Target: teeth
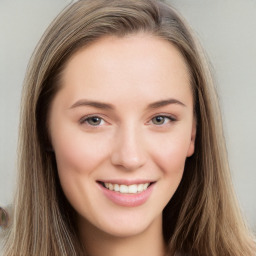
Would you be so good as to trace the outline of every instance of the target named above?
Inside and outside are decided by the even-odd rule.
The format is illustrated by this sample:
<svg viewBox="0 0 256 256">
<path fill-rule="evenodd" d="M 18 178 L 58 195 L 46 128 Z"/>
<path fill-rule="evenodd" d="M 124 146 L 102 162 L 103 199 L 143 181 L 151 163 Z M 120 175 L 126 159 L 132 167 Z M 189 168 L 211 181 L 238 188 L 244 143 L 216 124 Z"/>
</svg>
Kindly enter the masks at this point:
<svg viewBox="0 0 256 256">
<path fill-rule="evenodd" d="M 146 190 L 150 184 L 151 183 L 139 184 L 133 184 L 128 186 L 126 185 L 121 184 L 104 183 L 104 186 L 110 190 L 117 192 L 119 192 L 125 194 L 134 194 L 142 192 Z"/>
<path fill-rule="evenodd" d="M 137 190 L 139 191 L 137 192 L 142 192 L 144 188 L 144 184 L 139 184 Z"/>
<path fill-rule="evenodd" d="M 138 186 L 136 185 L 132 185 L 128 186 L 128 192 L 131 193 L 137 193 L 138 191 Z"/>
<path fill-rule="evenodd" d="M 118 184 L 114 184 L 114 191 L 119 192 L 119 185 Z"/>
<path fill-rule="evenodd" d="M 120 189 L 119 192 L 124 193 L 128 193 L 129 191 L 129 187 L 125 185 L 120 185 Z"/>
<path fill-rule="evenodd" d="M 143 190 L 146 190 L 148 186 L 148 184 L 144 184 L 143 186 Z"/>
</svg>

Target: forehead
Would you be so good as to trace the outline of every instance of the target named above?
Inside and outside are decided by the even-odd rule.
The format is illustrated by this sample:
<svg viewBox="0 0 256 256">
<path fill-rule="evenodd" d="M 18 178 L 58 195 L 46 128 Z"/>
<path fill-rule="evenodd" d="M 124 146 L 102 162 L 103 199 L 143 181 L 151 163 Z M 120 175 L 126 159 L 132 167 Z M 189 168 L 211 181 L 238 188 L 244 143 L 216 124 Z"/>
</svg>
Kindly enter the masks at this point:
<svg viewBox="0 0 256 256">
<path fill-rule="evenodd" d="M 183 93 L 184 89 L 190 90 L 189 72 L 183 57 L 174 45 L 167 41 L 151 35 L 142 34 L 131 35 L 123 37 L 107 36 L 77 51 L 67 62 L 63 72 L 61 80 L 62 90 L 66 91 L 68 96 L 75 99 L 83 96 L 92 97 L 96 96 L 105 101 L 113 99 L 124 95 L 139 98 L 143 96 L 144 99 L 153 95 L 159 98 L 166 98 L 165 94 L 172 90 L 177 96 Z"/>
<path fill-rule="evenodd" d="M 67 69 L 80 59 L 84 58 L 85 61 L 88 60 L 91 67 L 94 63 L 103 65 L 107 62 L 108 67 L 110 64 L 109 60 L 118 62 L 122 62 L 123 66 L 132 68 L 135 64 L 139 63 L 139 60 L 144 60 L 145 67 L 149 67 L 149 64 L 157 63 L 159 57 L 168 62 L 172 69 L 179 69 L 178 64 L 188 71 L 187 63 L 177 47 L 172 43 L 164 39 L 154 35 L 143 32 L 135 34 L 132 34 L 120 37 L 114 35 L 110 36 L 104 36 L 80 48 L 70 57 L 65 66 L 65 71 Z M 151 61 L 147 63 L 146 61 Z"/>
</svg>

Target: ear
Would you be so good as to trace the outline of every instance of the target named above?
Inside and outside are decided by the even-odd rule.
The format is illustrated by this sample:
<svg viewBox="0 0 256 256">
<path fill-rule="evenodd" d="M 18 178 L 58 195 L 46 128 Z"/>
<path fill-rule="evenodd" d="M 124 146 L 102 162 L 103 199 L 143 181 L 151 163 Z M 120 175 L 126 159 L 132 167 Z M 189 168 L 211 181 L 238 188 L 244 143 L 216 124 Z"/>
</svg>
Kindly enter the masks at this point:
<svg viewBox="0 0 256 256">
<path fill-rule="evenodd" d="M 193 155 L 195 148 L 196 131 L 197 121 L 196 123 L 196 119 L 194 116 L 192 127 L 191 135 L 191 139 L 187 154 L 187 157 L 189 157 Z"/>
</svg>

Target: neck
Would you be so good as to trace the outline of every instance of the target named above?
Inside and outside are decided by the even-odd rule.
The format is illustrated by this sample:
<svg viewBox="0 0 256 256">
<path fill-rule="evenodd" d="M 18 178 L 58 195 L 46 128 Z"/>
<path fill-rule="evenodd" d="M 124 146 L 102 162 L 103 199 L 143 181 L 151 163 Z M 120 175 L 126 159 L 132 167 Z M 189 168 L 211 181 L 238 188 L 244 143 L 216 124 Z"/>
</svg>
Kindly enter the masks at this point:
<svg viewBox="0 0 256 256">
<path fill-rule="evenodd" d="M 92 256 L 132 256 L 140 256 L 144 255 L 151 256 L 163 256 L 165 253 L 165 246 L 162 231 L 162 218 L 159 218 L 153 222 L 147 229 L 140 233 L 135 235 L 119 237 L 120 236 L 114 236 L 101 231 L 94 226 L 87 222 L 82 225 L 81 226 L 79 222 L 79 231 L 81 240 L 83 243 L 86 250 L 87 255 Z"/>
</svg>

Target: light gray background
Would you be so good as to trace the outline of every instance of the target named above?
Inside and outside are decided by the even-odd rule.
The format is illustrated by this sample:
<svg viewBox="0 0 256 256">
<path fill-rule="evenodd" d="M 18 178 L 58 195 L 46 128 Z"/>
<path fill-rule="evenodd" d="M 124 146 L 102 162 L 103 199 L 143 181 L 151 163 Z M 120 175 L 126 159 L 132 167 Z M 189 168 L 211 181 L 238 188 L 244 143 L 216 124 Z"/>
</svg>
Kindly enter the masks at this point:
<svg viewBox="0 0 256 256">
<path fill-rule="evenodd" d="M 169 0 L 186 18 L 195 30 L 207 52 L 215 69 L 215 75 L 218 86 L 223 115 L 224 125 L 234 185 L 244 214 L 248 220 L 251 227 L 256 231 L 256 169 L 255 165 L 256 153 L 256 40 L 256 0 Z M 28 61 L 35 46 L 40 37 L 50 22 L 70 1 L 66 0 L 24 0 L 20 1 L 10 0 L 0 0 L 0 205 L 10 204 L 15 184 L 15 173 L 16 149 L 19 113 L 19 107 L 21 87 Z"/>
</svg>

